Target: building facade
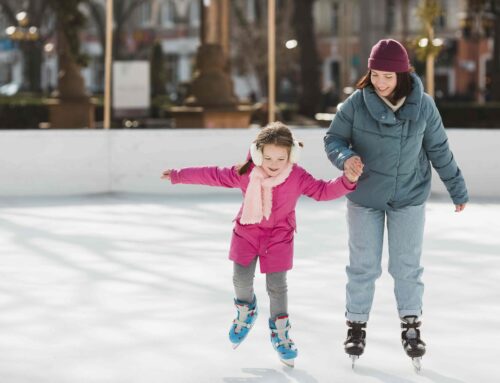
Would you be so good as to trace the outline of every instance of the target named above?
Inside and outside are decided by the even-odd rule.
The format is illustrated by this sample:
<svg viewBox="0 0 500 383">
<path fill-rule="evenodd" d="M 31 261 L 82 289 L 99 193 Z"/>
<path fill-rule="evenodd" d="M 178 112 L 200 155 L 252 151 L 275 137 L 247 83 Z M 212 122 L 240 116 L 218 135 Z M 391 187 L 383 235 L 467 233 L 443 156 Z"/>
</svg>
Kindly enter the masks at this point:
<svg viewBox="0 0 500 383">
<path fill-rule="evenodd" d="M 335 93 L 340 100 L 349 95 L 357 79 L 365 73 L 367 60 L 371 46 L 382 38 L 396 38 L 408 47 L 418 74 L 425 78 L 425 66 L 415 58 L 412 45 L 423 31 L 417 13 L 420 0 L 316 0 L 314 7 L 315 30 L 321 66 L 323 92 Z M 166 92 L 174 102 L 181 102 L 184 86 L 192 77 L 196 52 L 199 45 L 204 0 L 145 0 L 122 21 L 120 14 L 115 14 L 115 29 L 117 42 L 113 56 L 118 60 L 149 59 L 152 43 L 160 42 L 165 61 L 166 79 Z M 484 101 L 487 97 L 488 73 L 493 47 L 492 37 L 484 32 L 465 29 L 468 20 L 485 16 L 477 14 L 471 16 L 471 2 L 466 0 L 441 0 L 442 14 L 435 23 L 435 35 L 443 41 L 443 48 L 436 60 L 435 80 L 436 84 L 436 98 Z M 94 4 L 101 8 L 101 18 L 97 20 L 94 12 L 86 6 L 81 6 L 90 22 L 82 35 L 82 48 L 89 58 L 89 65 L 81 70 L 90 93 L 102 93 L 104 84 L 103 31 L 105 0 L 93 0 Z M 21 49 L 20 44 L 12 41 L 5 32 L 10 24 L 4 12 L 0 12 L 0 85 L 14 83 L 22 85 L 27 53 Z M 53 28 L 53 19 L 39 26 L 43 55 L 40 78 L 42 90 L 49 92 L 57 87 L 57 42 L 54 36 L 42 31 Z M 240 99 L 264 97 L 266 92 L 263 88 L 262 73 L 264 66 L 256 61 L 254 68 L 242 70 L 242 65 L 232 62 L 231 66 L 236 92 Z M 266 2 L 259 0 L 236 0 L 230 2 L 232 9 L 230 27 L 235 34 L 241 16 L 265 33 Z M 284 68 L 283 87 L 293 88 L 295 84 L 293 64 Z M 277 0 L 280 18 L 290 18 L 291 0 Z M 277 44 L 284 44 L 293 39 L 293 31 L 284 24 Z M 11 1 L 14 11 L 23 11 L 22 3 Z M 246 37 L 232 40 L 231 52 L 235 52 L 236 46 Z M 262 61 L 266 59 L 265 50 L 255 55 Z M 295 60 L 292 50 L 289 54 L 290 61 Z M 261 38 L 261 45 L 266 44 L 265 35 Z M 235 54 L 231 53 L 231 59 L 236 59 Z M 123 4 L 134 2 L 122 0 Z"/>
</svg>

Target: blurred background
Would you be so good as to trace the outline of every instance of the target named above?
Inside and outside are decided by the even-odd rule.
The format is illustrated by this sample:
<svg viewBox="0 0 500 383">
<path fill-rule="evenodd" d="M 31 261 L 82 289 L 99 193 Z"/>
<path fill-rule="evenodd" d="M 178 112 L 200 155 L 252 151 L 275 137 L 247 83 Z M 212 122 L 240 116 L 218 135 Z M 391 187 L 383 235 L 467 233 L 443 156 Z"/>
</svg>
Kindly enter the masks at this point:
<svg viewBox="0 0 500 383">
<path fill-rule="evenodd" d="M 500 116 L 500 0 L 266 0 L 0 0 L 0 129 L 79 128 L 164 128 L 243 127 L 266 124 L 271 115 L 292 125 L 305 126 L 327 126 L 338 104 L 350 94 L 357 79 L 365 73 L 370 47 L 381 38 L 394 38 L 404 43 L 410 54 L 412 63 L 425 83 L 426 91 L 435 97 L 447 127 L 499 127 Z M 272 57 L 269 54 L 271 33 L 274 40 Z M 107 103 L 109 103 L 109 123 L 105 124 Z"/>
</svg>

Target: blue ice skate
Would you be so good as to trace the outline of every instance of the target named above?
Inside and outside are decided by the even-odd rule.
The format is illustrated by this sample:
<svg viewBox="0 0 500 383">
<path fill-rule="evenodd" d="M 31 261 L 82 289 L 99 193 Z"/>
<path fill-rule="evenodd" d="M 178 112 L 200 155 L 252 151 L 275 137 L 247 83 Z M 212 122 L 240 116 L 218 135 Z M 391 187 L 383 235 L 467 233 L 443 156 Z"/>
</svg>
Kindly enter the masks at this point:
<svg viewBox="0 0 500 383">
<path fill-rule="evenodd" d="M 298 351 L 292 339 L 289 338 L 288 333 L 290 326 L 288 315 L 284 314 L 282 315 L 278 315 L 275 320 L 269 319 L 269 326 L 271 333 L 271 341 L 274 348 L 277 352 L 281 361 L 286 365 L 290 367 L 294 367 L 294 359 L 297 357 Z"/>
<path fill-rule="evenodd" d="M 258 313 L 257 305 L 255 295 L 252 303 L 247 303 L 240 301 L 236 298 L 234 302 L 237 310 L 237 317 L 233 320 L 233 324 L 229 332 L 229 338 L 233 346 L 233 349 L 236 349 L 243 341 L 246 337 L 257 319 Z"/>
</svg>

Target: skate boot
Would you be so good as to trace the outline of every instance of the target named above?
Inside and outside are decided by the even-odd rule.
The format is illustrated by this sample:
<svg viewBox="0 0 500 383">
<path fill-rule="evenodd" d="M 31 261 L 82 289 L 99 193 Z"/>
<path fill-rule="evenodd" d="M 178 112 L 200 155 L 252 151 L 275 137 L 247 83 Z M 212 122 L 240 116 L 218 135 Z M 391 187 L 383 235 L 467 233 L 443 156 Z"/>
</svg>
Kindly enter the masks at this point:
<svg viewBox="0 0 500 383">
<path fill-rule="evenodd" d="M 350 357 L 352 361 L 352 368 L 354 368 L 356 360 L 363 354 L 366 342 L 366 331 L 362 329 L 366 328 L 366 322 L 355 322 L 347 321 L 346 323 L 349 328 L 347 334 L 347 338 L 344 343 L 344 347 L 345 351 Z"/>
<path fill-rule="evenodd" d="M 241 344 L 248 334 L 254 324 L 257 317 L 258 313 L 257 305 L 255 295 L 252 303 L 247 303 L 240 301 L 236 298 L 234 301 L 237 311 L 237 317 L 233 321 L 233 323 L 229 332 L 229 338 L 233 346 L 233 349 L 235 349 Z"/>
<path fill-rule="evenodd" d="M 401 318 L 401 327 L 403 330 L 401 334 L 402 344 L 405 351 L 408 356 L 412 358 L 412 362 L 417 373 L 421 370 L 421 360 L 426 351 L 425 347 L 426 345 L 420 338 L 420 330 L 417 328 L 421 326 L 421 322 L 419 321 L 417 316 L 406 316 L 403 318 Z"/>
<path fill-rule="evenodd" d="M 269 319 L 270 337 L 271 342 L 281 361 L 286 365 L 290 367 L 294 367 L 294 359 L 297 357 L 298 351 L 292 339 L 289 338 L 288 333 L 290 327 L 289 319 L 287 314 L 277 315 L 276 320 Z"/>
</svg>

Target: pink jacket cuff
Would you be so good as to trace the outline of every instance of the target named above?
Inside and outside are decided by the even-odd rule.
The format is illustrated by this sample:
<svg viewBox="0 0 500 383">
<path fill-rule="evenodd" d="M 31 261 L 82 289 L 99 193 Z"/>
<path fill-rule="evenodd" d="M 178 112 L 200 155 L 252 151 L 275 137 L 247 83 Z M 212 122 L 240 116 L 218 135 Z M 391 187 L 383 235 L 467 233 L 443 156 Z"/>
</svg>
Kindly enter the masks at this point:
<svg viewBox="0 0 500 383">
<path fill-rule="evenodd" d="M 355 190 L 357 186 L 357 182 L 350 182 L 346 176 L 344 174 L 342 177 L 342 182 L 346 189 L 351 190 Z"/>
<path fill-rule="evenodd" d="M 171 184 L 175 184 L 179 183 L 179 172 L 176 170 L 172 170 L 171 175 L 170 173 L 170 178 Z"/>
</svg>

